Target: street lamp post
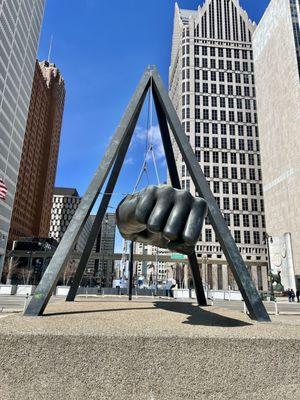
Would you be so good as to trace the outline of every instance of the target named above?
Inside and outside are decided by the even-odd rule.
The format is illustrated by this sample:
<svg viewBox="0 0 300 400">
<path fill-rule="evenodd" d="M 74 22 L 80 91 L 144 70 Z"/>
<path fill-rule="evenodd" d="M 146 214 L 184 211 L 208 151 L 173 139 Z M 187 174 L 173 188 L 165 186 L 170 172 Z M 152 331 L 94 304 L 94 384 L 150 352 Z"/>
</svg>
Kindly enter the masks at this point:
<svg viewBox="0 0 300 400">
<path fill-rule="evenodd" d="M 272 236 L 268 235 L 268 233 L 266 233 L 266 241 L 267 249 L 268 267 L 268 283 L 270 295 L 270 301 L 274 301 L 276 300 L 275 297 L 273 285 L 272 278 L 271 264 L 270 255 L 269 240 L 273 241 L 272 240 Z"/>
</svg>

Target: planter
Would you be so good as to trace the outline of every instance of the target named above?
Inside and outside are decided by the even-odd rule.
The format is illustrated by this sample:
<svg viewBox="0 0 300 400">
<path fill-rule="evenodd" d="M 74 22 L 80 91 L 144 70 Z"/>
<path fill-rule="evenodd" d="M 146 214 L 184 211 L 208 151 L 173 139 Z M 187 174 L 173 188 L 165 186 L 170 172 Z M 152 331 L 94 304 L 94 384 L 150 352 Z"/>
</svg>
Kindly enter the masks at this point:
<svg viewBox="0 0 300 400">
<path fill-rule="evenodd" d="M 69 291 L 70 287 L 71 286 L 57 286 L 56 291 L 56 296 L 62 296 L 66 297 Z"/>
<path fill-rule="evenodd" d="M 18 285 L 16 294 L 17 296 L 21 296 L 32 295 L 34 292 L 36 288 L 36 286 L 32 285 Z"/>
<path fill-rule="evenodd" d="M 190 298 L 190 290 L 188 289 L 173 289 L 173 297 L 178 299 L 185 299 Z"/>
<path fill-rule="evenodd" d="M 242 300 L 242 296 L 240 292 L 238 291 L 225 291 L 224 295 L 224 299 L 226 300 L 233 301 L 238 301 L 236 300 L 240 301 Z"/>
<path fill-rule="evenodd" d="M 0 295 L 14 295 L 16 293 L 17 287 L 16 285 L 12 285 L 6 284 L 8 285 L 0 285 Z"/>
</svg>

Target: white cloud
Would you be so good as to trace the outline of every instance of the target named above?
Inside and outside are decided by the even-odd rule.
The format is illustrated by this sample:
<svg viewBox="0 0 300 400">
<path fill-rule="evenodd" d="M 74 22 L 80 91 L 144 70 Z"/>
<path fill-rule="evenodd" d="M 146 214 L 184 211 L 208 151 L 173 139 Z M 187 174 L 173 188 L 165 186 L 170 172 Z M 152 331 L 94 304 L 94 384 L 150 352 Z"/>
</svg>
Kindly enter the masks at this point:
<svg viewBox="0 0 300 400">
<path fill-rule="evenodd" d="M 127 165 L 133 165 L 134 164 L 134 160 L 133 157 L 128 157 L 127 159 L 126 157 L 124 164 Z"/>
<path fill-rule="evenodd" d="M 157 161 L 162 159 L 165 158 L 165 155 L 159 127 L 159 126 L 155 125 L 157 126 L 152 126 L 149 130 L 148 143 L 153 145 L 154 154 Z M 135 138 L 138 143 L 141 144 L 141 142 L 146 143 L 147 134 L 147 130 L 137 126 L 136 131 Z M 148 159 L 149 159 L 153 156 L 150 154 L 148 154 Z"/>
</svg>

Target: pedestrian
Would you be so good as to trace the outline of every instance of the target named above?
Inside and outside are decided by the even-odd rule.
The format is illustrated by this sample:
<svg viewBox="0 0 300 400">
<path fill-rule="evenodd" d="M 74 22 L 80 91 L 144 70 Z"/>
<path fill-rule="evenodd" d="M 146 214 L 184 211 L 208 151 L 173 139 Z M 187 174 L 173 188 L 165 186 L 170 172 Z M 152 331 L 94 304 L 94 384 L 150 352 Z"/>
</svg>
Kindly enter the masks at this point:
<svg viewBox="0 0 300 400">
<path fill-rule="evenodd" d="M 296 292 L 297 301 L 299 304 L 300 300 L 300 289 L 297 289 Z"/>
<path fill-rule="evenodd" d="M 295 293 L 293 289 L 291 289 L 291 299 L 293 303 L 295 300 Z"/>
<path fill-rule="evenodd" d="M 290 288 L 288 288 L 287 291 L 288 298 L 289 302 L 292 302 L 292 293 Z"/>
</svg>

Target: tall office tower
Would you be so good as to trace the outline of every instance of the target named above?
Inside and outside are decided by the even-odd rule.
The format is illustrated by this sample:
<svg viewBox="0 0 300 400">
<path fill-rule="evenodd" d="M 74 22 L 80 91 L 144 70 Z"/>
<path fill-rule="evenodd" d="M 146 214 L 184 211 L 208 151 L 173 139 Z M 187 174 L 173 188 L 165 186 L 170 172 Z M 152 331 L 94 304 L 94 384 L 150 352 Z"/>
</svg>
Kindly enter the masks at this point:
<svg viewBox="0 0 300 400">
<path fill-rule="evenodd" d="M 270 237 L 269 241 L 271 266 L 282 269 L 282 282 L 286 289 L 290 287 L 300 287 L 300 220 L 299 209 L 300 187 L 300 138 L 299 133 L 300 123 L 300 0 L 271 0 L 269 5 L 257 28 L 253 37 L 254 62 L 255 66 L 262 164 L 264 196 L 266 207 L 266 218 L 267 230 Z"/>
<path fill-rule="evenodd" d="M 81 201 L 81 198 L 75 188 L 62 188 L 58 187 L 54 189 L 52 202 L 51 215 L 50 227 L 49 232 L 49 237 L 56 239 L 59 243 L 67 229 L 69 224 L 79 205 Z M 86 243 L 89 234 L 91 229 L 92 223 L 91 219 L 89 218 L 86 223 L 74 247 L 74 251 L 82 252 Z"/>
<path fill-rule="evenodd" d="M 265 222 L 260 163 L 259 143 L 256 108 L 254 71 L 252 49 L 252 37 L 255 27 L 239 4 L 239 0 L 206 0 L 203 6 L 194 11 L 182 10 L 175 6 L 174 28 L 169 83 L 170 95 L 192 147 L 243 257 L 247 261 L 253 279 L 259 290 L 267 290 L 267 253 L 265 243 Z M 237 288 L 231 272 L 225 261 L 220 245 L 207 218 L 200 240 L 196 247 L 197 256 L 203 256 L 208 261 L 201 266 L 203 279 L 211 288 L 220 289 Z M 180 154 L 176 149 L 176 160 L 183 187 L 196 196 L 195 188 Z"/>
<path fill-rule="evenodd" d="M 101 258 L 94 260 L 90 260 L 88 264 L 88 268 L 91 268 L 92 265 L 94 269 L 94 275 L 99 282 L 100 282 L 105 286 L 111 287 L 113 278 L 114 270 L 114 261 L 106 257 L 114 254 L 115 237 L 116 227 L 116 221 L 114 213 L 107 213 L 104 218 L 101 227 L 101 229 L 94 244 L 92 252 L 101 253 Z M 90 218 L 94 219 L 96 216 L 91 216 Z"/>
<path fill-rule="evenodd" d="M 38 43 L 44 7 L 44 0 L 23 0 L 15 1 L 1 0 L 0 5 L 0 129 L 0 176 L 5 182 L 8 191 L 5 201 L 0 200 L 0 277 L 2 274 L 3 262 L 7 243 L 16 186 L 28 111 Z"/>
<path fill-rule="evenodd" d="M 55 65 L 44 61 L 36 63 L 29 109 L 17 183 L 10 228 L 9 241 L 17 240 L 23 237 L 47 237 L 49 232 L 53 191 L 55 180 L 61 129 L 65 95 L 64 81 Z"/>
</svg>

